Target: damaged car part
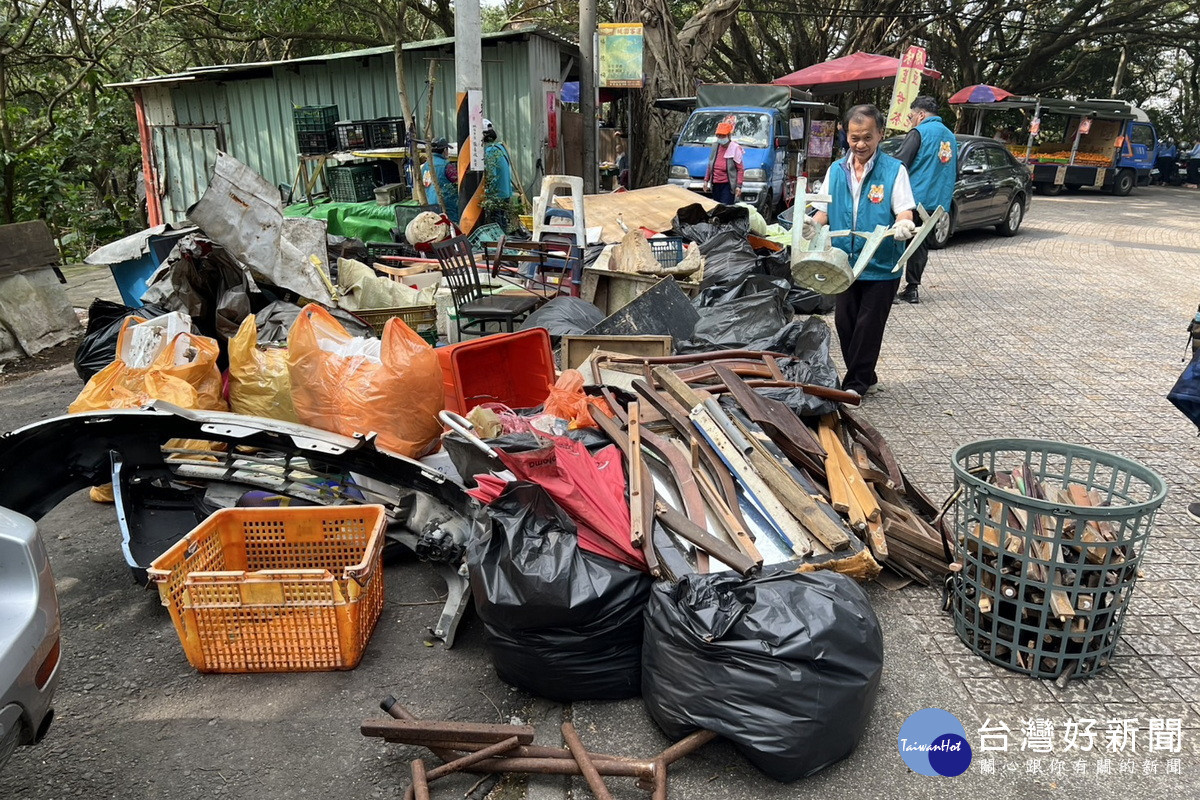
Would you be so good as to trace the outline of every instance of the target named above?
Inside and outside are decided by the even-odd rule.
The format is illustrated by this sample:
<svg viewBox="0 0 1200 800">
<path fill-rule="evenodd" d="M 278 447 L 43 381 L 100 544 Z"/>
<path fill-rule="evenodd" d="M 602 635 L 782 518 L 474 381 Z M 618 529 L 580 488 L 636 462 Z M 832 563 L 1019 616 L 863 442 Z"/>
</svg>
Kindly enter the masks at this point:
<svg viewBox="0 0 1200 800">
<path fill-rule="evenodd" d="M 136 576 L 142 575 L 152 559 L 195 526 L 194 503 L 209 488 L 218 485 L 234 489 L 227 495 L 262 490 L 302 501 L 383 504 L 399 531 L 391 535 L 415 550 L 420 536 L 437 541 L 442 555 L 452 555 L 455 543 L 465 542 L 474 523 L 474 505 L 461 487 L 418 462 L 377 448 L 373 436 L 347 437 L 296 424 L 218 412 L 187 410 L 159 401 L 143 409 L 83 413 L 51 418 L 0 436 L 0 504 L 37 520 L 78 490 L 116 480 L 126 559 Z M 450 647 L 468 595 L 457 565 L 444 563 L 450 595 L 434 633 Z"/>
</svg>

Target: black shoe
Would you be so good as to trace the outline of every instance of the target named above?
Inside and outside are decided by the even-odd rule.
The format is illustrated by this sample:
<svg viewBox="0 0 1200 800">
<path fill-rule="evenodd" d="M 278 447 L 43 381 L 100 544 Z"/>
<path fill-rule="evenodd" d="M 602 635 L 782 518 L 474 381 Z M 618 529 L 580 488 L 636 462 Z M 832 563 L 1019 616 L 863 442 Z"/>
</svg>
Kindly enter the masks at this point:
<svg viewBox="0 0 1200 800">
<path fill-rule="evenodd" d="M 912 304 L 919 304 L 918 287 L 910 284 L 894 299 L 894 303 L 905 302 Z"/>
<path fill-rule="evenodd" d="M 1200 522 L 1200 502 L 1192 502 L 1187 507 L 1187 513 L 1194 521 Z"/>
</svg>

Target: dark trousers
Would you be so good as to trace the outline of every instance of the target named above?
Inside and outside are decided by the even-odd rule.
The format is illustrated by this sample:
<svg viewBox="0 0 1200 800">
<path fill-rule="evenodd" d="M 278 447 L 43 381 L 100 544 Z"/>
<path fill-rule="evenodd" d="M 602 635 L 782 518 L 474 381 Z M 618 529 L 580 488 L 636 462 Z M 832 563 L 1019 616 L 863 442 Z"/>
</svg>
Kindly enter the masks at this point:
<svg viewBox="0 0 1200 800">
<path fill-rule="evenodd" d="M 863 393 L 878 381 L 875 369 L 880 352 L 885 327 L 900 279 L 879 281 L 856 281 L 844 292 L 836 297 L 835 323 L 847 372 L 841 384 L 844 389 Z"/>
<path fill-rule="evenodd" d="M 913 286 L 919 286 L 928 260 L 928 238 L 926 238 L 906 263 L 905 272 L 906 284 Z"/>
<path fill-rule="evenodd" d="M 735 205 L 735 200 L 734 193 L 729 182 L 723 183 L 714 183 L 712 186 L 712 197 L 715 201 L 724 205 Z"/>
</svg>

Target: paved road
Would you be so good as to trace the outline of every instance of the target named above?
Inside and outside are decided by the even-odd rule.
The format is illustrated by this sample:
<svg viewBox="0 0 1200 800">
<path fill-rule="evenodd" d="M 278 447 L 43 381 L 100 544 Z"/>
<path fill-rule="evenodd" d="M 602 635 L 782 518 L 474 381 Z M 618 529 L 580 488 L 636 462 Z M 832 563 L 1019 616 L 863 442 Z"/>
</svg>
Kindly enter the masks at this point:
<svg viewBox="0 0 1200 800">
<path fill-rule="evenodd" d="M 905 468 L 936 498 L 950 490 L 950 454 L 961 444 L 992 436 L 1037 436 L 1095 446 L 1139 460 L 1165 475 L 1172 489 L 1157 523 L 1117 657 L 1107 672 L 1062 689 L 990 666 L 961 646 L 934 590 L 870 591 L 885 632 L 886 664 L 877 704 L 863 740 L 852 757 L 802 782 L 783 786 L 762 777 L 730 747 L 718 742 L 684 762 L 671 774 L 673 798 L 898 797 L 1200 797 L 1200 619 L 1197 526 L 1183 513 L 1187 501 L 1200 496 L 1200 456 L 1194 428 L 1163 399 L 1182 366 L 1186 323 L 1200 300 L 1200 193 L 1155 187 L 1121 200 L 1096 194 L 1036 199 L 1026 229 L 1014 240 L 983 232 L 964 233 L 930 260 L 921 306 L 897 308 L 887 333 L 881 375 L 886 391 L 867 400 L 864 411 L 887 436 Z M 186 665 L 169 620 L 154 595 L 133 587 L 121 560 L 113 514 L 76 496 L 43 520 L 63 602 L 65 654 L 57 724 L 42 747 L 20 751 L 3 777 L 1 795 L 17 797 L 392 797 L 402 790 L 413 751 L 361 739 L 356 726 L 390 692 L 423 715 L 485 721 L 535 717 L 552 730 L 568 714 L 594 749 L 646 756 L 665 744 L 638 701 L 549 707 L 500 684 L 488 666 L 478 621 L 470 617 L 453 651 L 424 646 L 423 628 L 434 620 L 436 606 L 399 605 L 433 600 L 441 587 L 421 564 L 401 564 L 387 569 L 389 605 L 362 664 L 355 672 L 281 676 L 199 676 Z M 905 717 L 923 707 L 944 707 L 959 716 L 975 746 L 985 720 L 1011 728 L 1009 752 L 981 753 L 965 776 L 936 780 L 908 773 L 897 754 L 896 736 Z M 10 428 L 60 411 L 79 388 L 68 367 L 0 388 L 0 427 Z M 1138 719 L 1137 751 L 1107 752 L 1102 733 L 1093 752 L 1067 752 L 1062 737 L 1068 723 L 1090 719 L 1101 733 L 1110 719 Z M 1148 751 L 1150 718 L 1181 721 L 1180 753 Z M 1021 751 L 1023 720 L 1046 719 L 1053 728 L 1052 752 Z M 551 780 L 530 787 L 528 797 L 562 797 L 566 782 Z M 461 796 L 472 781 L 463 779 L 434 796 Z M 646 796 L 628 784 L 613 784 L 620 799 Z M 526 797 L 523 784 L 513 783 L 492 796 Z"/>
</svg>

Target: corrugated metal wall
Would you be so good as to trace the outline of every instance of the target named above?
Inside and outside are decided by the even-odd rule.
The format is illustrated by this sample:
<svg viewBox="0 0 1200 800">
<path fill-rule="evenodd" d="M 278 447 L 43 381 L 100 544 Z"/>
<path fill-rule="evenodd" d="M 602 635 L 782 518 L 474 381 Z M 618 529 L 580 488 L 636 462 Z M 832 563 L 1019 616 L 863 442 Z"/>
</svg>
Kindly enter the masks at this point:
<svg viewBox="0 0 1200 800">
<path fill-rule="evenodd" d="M 297 147 L 292 121 L 292 106 L 337 104 L 340 119 L 366 119 L 401 115 L 395 88 L 394 58 L 389 54 L 272 67 L 269 76 L 181 83 L 169 89 L 147 86 L 143 90 L 160 184 L 164 189 L 164 219 L 176 222 L 203 193 L 218 145 L 257 171 L 273 184 L 293 184 L 297 170 Z M 543 80 L 557 84 L 564 57 L 559 44 L 533 35 L 525 41 L 484 42 L 483 59 L 485 116 L 493 121 L 513 156 L 515 170 L 528 191 L 541 181 L 537 162 L 544 159 L 547 134 Z M 452 47 L 405 52 L 406 86 L 423 136 L 428 99 L 427 80 L 430 61 L 435 64 L 434 105 L 434 135 L 454 140 L 455 95 Z"/>
</svg>

